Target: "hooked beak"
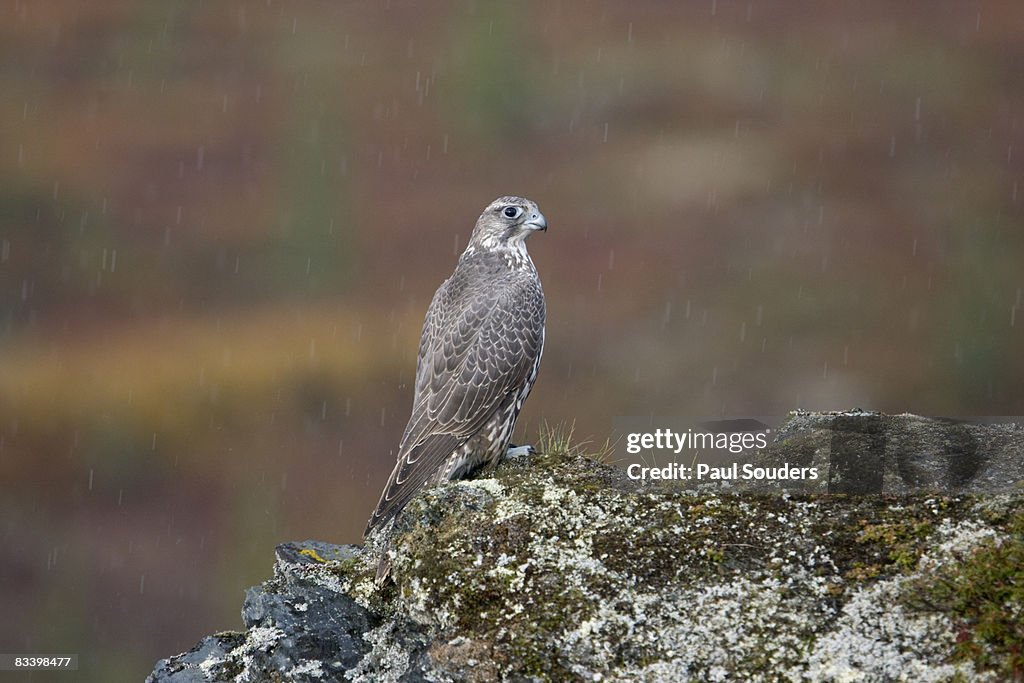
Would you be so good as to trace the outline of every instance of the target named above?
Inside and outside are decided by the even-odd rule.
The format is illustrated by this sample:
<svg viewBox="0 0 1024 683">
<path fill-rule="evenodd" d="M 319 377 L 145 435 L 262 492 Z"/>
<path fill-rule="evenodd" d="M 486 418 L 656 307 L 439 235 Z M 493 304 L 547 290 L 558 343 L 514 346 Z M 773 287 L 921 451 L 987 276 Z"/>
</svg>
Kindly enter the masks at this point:
<svg viewBox="0 0 1024 683">
<path fill-rule="evenodd" d="M 528 226 L 531 230 L 547 232 L 547 223 L 545 217 L 539 211 L 535 211 L 530 215 L 529 220 L 525 221 L 524 225 Z"/>
</svg>

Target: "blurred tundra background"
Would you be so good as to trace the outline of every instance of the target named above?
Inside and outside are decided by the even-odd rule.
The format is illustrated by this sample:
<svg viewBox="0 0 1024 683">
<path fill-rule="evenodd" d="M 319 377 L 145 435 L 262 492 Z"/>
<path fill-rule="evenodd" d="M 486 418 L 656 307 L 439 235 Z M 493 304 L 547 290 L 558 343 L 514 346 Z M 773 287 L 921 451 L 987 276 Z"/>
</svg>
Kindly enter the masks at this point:
<svg viewBox="0 0 1024 683">
<path fill-rule="evenodd" d="M 450 272 L 481 209 L 499 194 L 522 194 L 538 201 L 552 228 L 529 243 L 549 301 L 548 343 L 539 381 L 521 419 L 518 438 L 532 440 L 543 423 L 575 423 L 576 434 L 603 442 L 616 415 L 737 415 L 854 407 L 951 415 L 1012 415 L 1024 410 L 1024 5 L 1014 0 L 943 2 L 704 0 L 697 2 L 429 2 L 110 0 L 9 0 L 0 7 L 0 628 L 0 652 L 80 653 L 79 681 L 141 680 L 157 658 L 186 649 L 205 633 L 238 626 L 243 590 L 269 574 L 276 542 L 308 538 L 355 543 L 389 471 L 409 409 L 419 327 L 433 291 Z"/>
</svg>

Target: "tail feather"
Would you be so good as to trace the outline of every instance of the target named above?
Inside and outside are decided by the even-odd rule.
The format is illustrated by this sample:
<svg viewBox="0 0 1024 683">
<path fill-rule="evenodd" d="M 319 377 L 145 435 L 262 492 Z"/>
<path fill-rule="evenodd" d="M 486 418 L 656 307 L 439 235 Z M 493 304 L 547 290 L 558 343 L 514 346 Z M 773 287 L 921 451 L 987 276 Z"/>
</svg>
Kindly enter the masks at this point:
<svg viewBox="0 0 1024 683">
<path fill-rule="evenodd" d="M 450 434 L 432 434 L 405 453 L 400 455 L 379 500 L 378 504 L 367 525 L 364 537 L 396 516 L 416 494 L 437 477 L 446 460 L 467 440 Z"/>
</svg>

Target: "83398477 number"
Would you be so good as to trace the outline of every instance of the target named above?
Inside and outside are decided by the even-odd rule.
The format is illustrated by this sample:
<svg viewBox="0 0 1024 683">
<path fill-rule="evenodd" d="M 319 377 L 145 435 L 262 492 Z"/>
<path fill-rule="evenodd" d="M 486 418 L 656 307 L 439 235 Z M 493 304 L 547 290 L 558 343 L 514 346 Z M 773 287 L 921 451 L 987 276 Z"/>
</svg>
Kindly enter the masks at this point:
<svg viewBox="0 0 1024 683">
<path fill-rule="evenodd" d="M 78 655 L 33 655 L 11 654 L 0 654 L 0 671 L 29 670 L 78 670 Z"/>
</svg>

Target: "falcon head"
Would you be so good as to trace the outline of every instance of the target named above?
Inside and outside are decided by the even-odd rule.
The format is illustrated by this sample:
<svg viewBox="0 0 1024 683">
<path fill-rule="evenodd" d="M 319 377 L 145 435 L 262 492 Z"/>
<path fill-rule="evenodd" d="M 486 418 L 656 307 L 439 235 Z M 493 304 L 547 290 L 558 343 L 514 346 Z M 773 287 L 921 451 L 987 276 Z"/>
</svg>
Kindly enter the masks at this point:
<svg viewBox="0 0 1024 683">
<path fill-rule="evenodd" d="M 546 219 L 532 200 L 514 196 L 505 196 L 497 199 L 490 204 L 479 217 L 470 239 L 470 246 L 491 250 L 510 249 L 523 249 L 525 238 L 534 232 L 547 230 Z"/>
</svg>

